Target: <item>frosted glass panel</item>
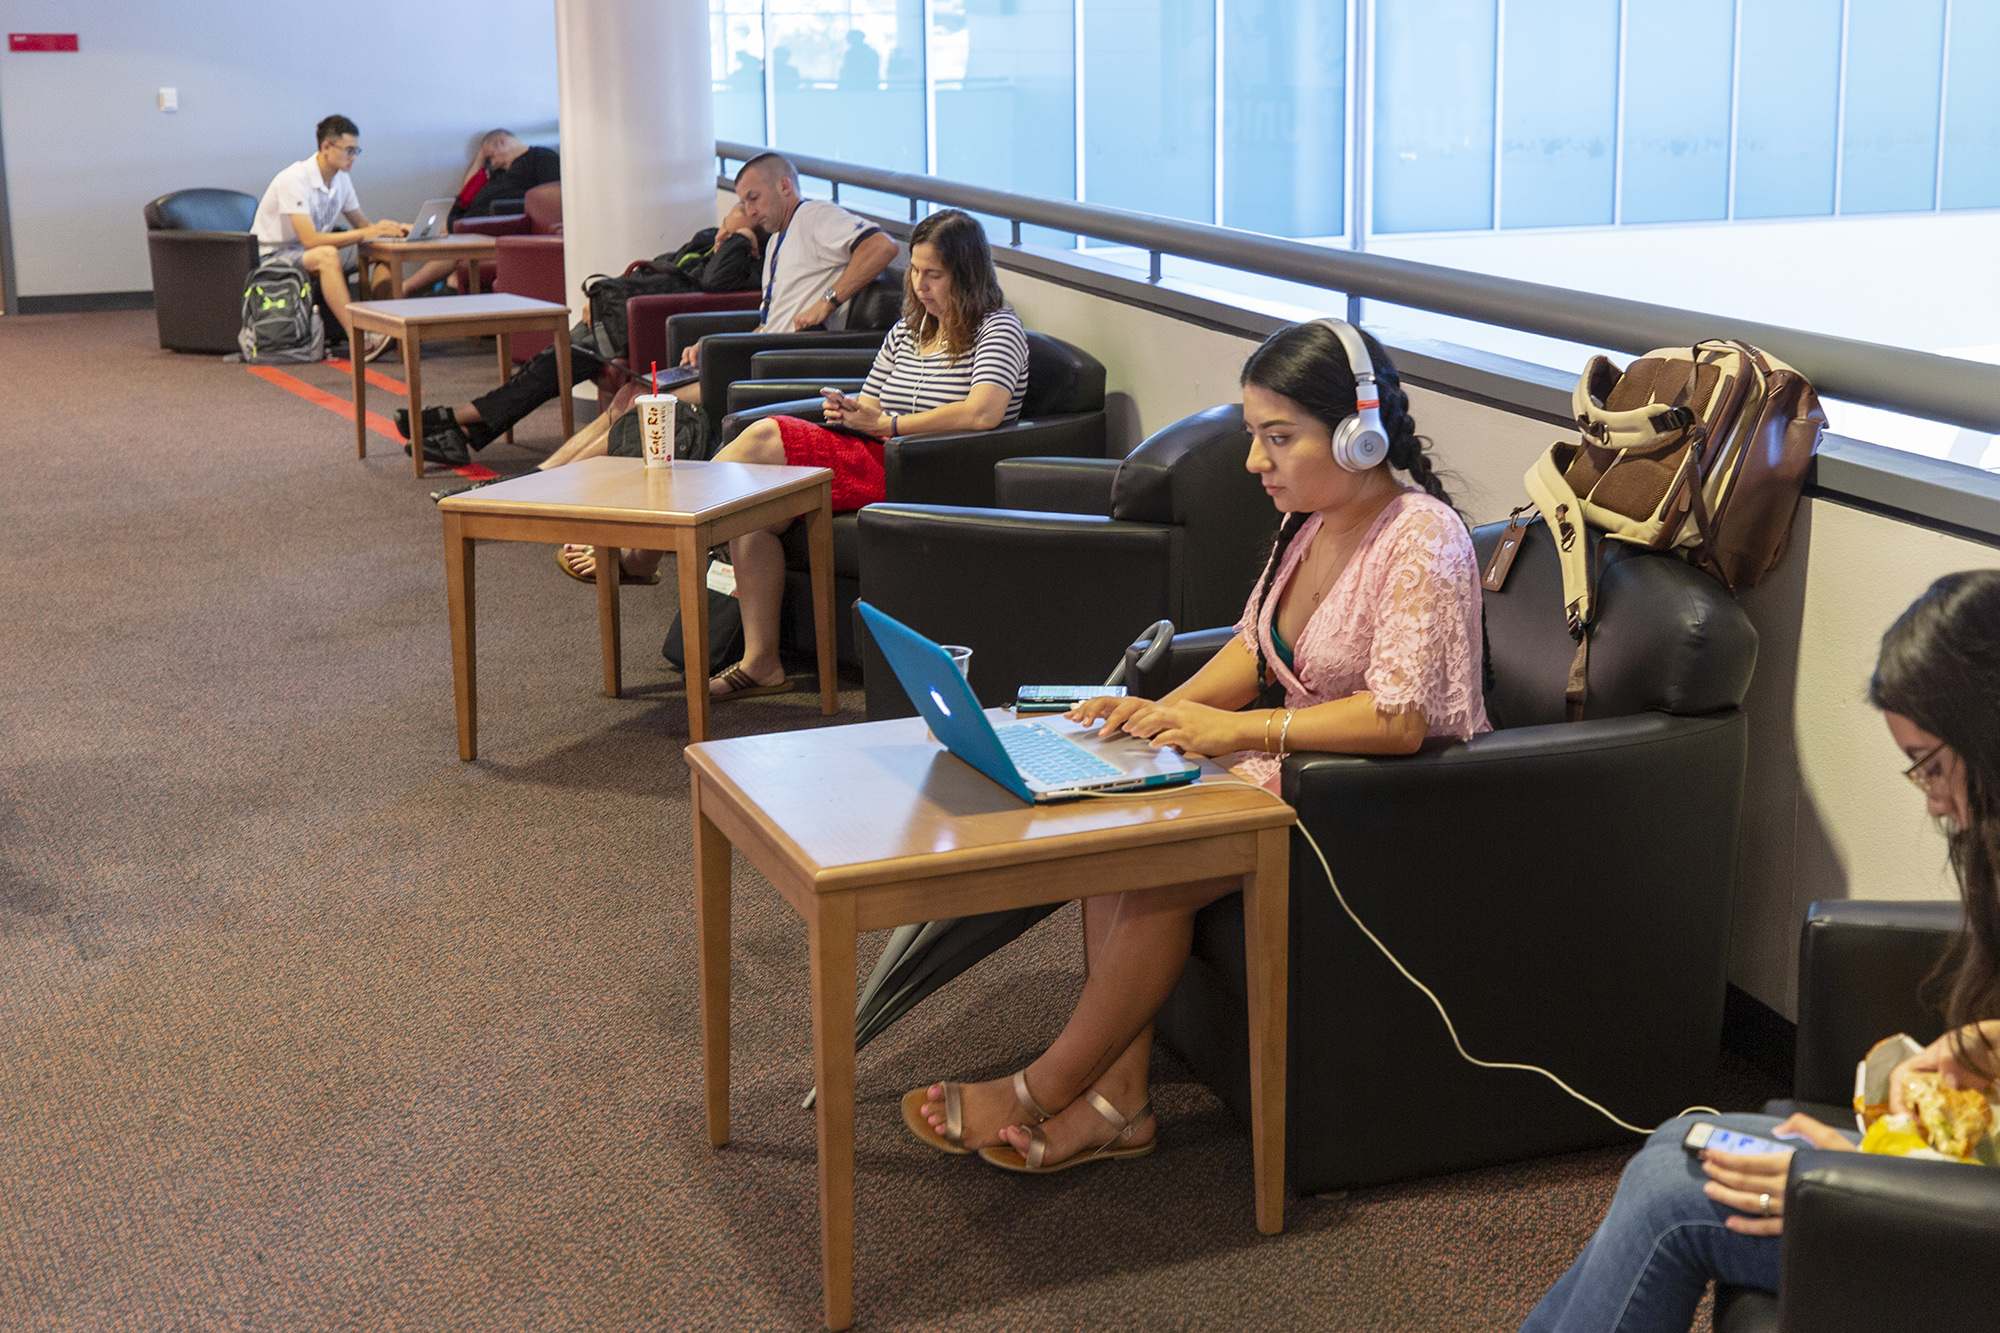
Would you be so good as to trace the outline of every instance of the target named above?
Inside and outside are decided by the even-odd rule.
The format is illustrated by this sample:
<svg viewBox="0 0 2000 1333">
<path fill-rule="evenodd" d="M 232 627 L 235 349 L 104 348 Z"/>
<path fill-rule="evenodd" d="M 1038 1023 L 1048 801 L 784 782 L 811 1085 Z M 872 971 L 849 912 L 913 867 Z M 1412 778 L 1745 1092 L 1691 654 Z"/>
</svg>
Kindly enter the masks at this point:
<svg viewBox="0 0 2000 1333">
<path fill-rule="evenodd" d="M 1401 0 L 1376 7 L 1373 228 L 1382 232 L 1476 229 L 1492 226 L 1496 0 Z"/>
<path fill-rule="evenodd" d="M 1733 0 L 1630 0 L 1627 9 L 1623 222 L 1715 221 L 1726 217 L 1728 205 L 1728 159 L 1734 19 Z"/>
<path fill-rule="evenodd" d="M 1509 0 L 1505 15 L 1500 225 L 1508 227 L 1607 224 L 1613 220 L 1617 100 L 1618 12 L 1616 4 L 1577 5 L 1571 0 Z"/>
<path fill-rule="evenodd" d="M 714 126 L 717 139 L 756 144 L 766 143 L 765 114 L 762 0 L 710 0 L 710 28 Z"/>
<path fill-rule="evenodd" d="M 1955 4 L 1951 15 L 1949 60 L 1944 127 L 1942 201 L 1945 208 L 2000 207 L 2000 79 L 1994 75 L 2000 68 L 2000 4 Z"/>
<path fill-rule="evenodd" d="M 775 100 L 775 142 L 779 148 L 892 170 L 922 173 L 926 168 L 923 0 L 767 0 L 770 19 L 770 58 Z M 842 202 L 869 211 L 907 216 L 907 203 L 899 198 L 843 188 Z"/>
<path fill-rule="evenodd" d="M 1206 222 L 1214 218 L 1214 0 L 1085 0 L 1085 197 L 1091 202 Z"/>
<path fill-rule="evenodd" d="M 1826 215 L 1833 211 L 1840 67 L 1841 0 L 1742 0 L 1735 213 L 1740 218 Z"/>
<path fill-rule="evenodd" d="M 1074 31 L 1072 0 L 933 0 L 932 51 L 936 114 L 937 170 L 942 178 L 1056 198 L 1075 198 Z M 1024 238 L 1046 244 L 1073 245 L 1073 238 L 1035 228 L 1024 228 Z M 1011 229 L 996 219 L 987 226 L 995 240 L 1011 239 Z"/>
<path fill-rule="evenodd" d="M 1932 209 L 1935 204 L 1935 173 L 1945 0 L 1850 0 L 1847 90 L 1841 212 L 1858 213 Z"/>
<path fill-rule="evenodd" d="M 1342 0 L 1230 0 L 1226 6 L 1224 122 L 1224 224 L 1287 237 L 1330 237 L 1345 233 L 1346 7 Z"/>
</svg>

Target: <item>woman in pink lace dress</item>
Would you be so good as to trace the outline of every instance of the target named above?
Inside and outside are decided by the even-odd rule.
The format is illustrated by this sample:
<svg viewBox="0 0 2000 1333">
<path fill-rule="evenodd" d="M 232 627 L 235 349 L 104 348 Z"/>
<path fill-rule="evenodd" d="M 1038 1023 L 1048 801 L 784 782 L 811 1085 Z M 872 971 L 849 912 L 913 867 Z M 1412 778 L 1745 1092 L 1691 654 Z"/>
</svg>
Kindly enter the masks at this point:
<svg viewBox="0 0 2000 1333">
<path fill-rule="evenodd" d="M 1397 755 L 1414 751 L 1430 736 L 1464 739 L 1490 729 L 1484 710 L 1481 608 L 1474 548 L 1417 435 L 1398 379 L 1382 348 L 1364 335 L 1388 445 L 1386 461 L 1352 470 L 1334 457 L 1334 432 L 1358 411 L 1357 380 L 1341 336 L 1327 321 L 1281 329 L 1252 354 L 1242 374 L 1244 415 L 1253 437 L 1247 464 L 1285 517 L 1235 638 L 1190 681 L 1160 699 L 1095 700 L 1069 715 L 1188 753 L 1217 757 L 1247 780 L 1277 789 L 1281 755 L 1295 750 Z M 992 1165 L 1032 1172 L 1139 1155 L 1151 1150 L 1155 1129 L 1147 1093 L 1153 1016 L 1176 984 L 1189 954 L 1194 912 L 1237 887 L 1224 878 L 1086 899 L 1087 982 L 1064 1032 L 1043 1055 L 1011 1079 L 918 1088 L 904 1098 L 904 1120 L 921 1139 L 949 1152 L 977 1151 Z M 1284 707 L 1240 712 L 1274 679 L 1285 687 Z"/>
</svg>

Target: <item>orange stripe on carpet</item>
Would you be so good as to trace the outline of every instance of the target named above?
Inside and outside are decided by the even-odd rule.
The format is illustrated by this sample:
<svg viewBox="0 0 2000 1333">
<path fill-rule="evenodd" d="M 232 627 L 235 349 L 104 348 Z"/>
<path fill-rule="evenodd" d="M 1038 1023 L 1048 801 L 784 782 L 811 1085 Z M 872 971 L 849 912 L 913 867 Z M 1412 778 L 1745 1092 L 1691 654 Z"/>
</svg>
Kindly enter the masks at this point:
<svg viewBox="0 0 2000 1333">
<path fill-rule="evenodd" d="M 288 373 L 271 366 L 253 365 L 245 368 L 252 374 L 338 415 L 349 422 L 354 420 L 354 404 L 307 383 Z M 368 429 L 401 447 L 405 442 L 392 421 L 370 410 L 364 415 Z M 457 474 L 471 480 L 487 480 L 497 478 L 498 474 L 478 463 L 469 463 L 452 469 Z"/>
<path fill-rule="evenodd" d="M 364 375 L 367 383 L 372 386 L 407 398 L 407 387 L 405 382 L 390 377 L 372 368 L 364 368 Z M 351 363 L 343 359 L 329 356 L 322 363 L 329 367 L 351 377 Z"/>
</svg>

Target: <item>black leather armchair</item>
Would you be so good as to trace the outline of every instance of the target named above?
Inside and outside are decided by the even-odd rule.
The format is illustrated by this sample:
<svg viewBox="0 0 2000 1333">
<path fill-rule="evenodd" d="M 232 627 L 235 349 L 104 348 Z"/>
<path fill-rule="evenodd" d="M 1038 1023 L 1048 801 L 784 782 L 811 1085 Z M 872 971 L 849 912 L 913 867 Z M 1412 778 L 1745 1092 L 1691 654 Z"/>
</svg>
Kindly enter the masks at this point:
<svg viewBox="0 0 2000 1333">
<path fill-rule="evenodd" d="M 933 433 L 884 441 L 885 490 L 887 501 L 945 506 L 989 506 L 994 502 L 997 466 L 1005 460 L 1028 455 L 1068 454 L 1101 459 L 1106 448 L 1105 368 L 1090 354 L 1053 337 L 1029 332 L 1029 380 L 1018 420 L 988 431 Z M 849 608 L 859 595 L 866 561 L 858 537 L 859 516 L 880 506 L 834 516 L 836 629 L 841 662 L 857 664 L 857 631 Z M 786 605 L 781 644 L 802 652 L 813 642 L 808 567 L 803 525 L 796 525 L 785 534 L 788 567 Z M 812 399 L 770 404 L 725 419 L 722 439 L 731 440 L 755 419 L 781 414 L 821 420 L 824 403 L 816 394 Z M 797 361 L 780 363 L 796 371 Z"/>
<path fill-rule="evenodd" d="M 891 266 L 847 302 L 842 329 L 785 333 L 755 332 L 760 318 L 754 311 L 674 315 L 667 320 L 668 355 L 676 362 L 687 345 L 702 342 L 701 379 L 703 411 L 707 415 L 711 438 L 725 439 L 721 426 L 729 410 L 729 386 L 752 377 L 752 358 L 760 352 L 789 350 L 864 349 L 873 352 L 902 313 L 904 269 Z"/>
<path fill-rule="evenodd" d="M 1557 554 L 1543 523 L 1531 526 L 1504 591 L 1483 596 L 1493 675 L 1487 706 L 1497 730 L 1464 744 L 1430 742 L 1416 755 L 1384 759 L 1301 753 L 1284 761 L 1283 794 L 1320 846 L 1349 905 L 1412 972 L 1435 990 L 1474 1056 L 1542 1065 L 1636 1124 L 1656 1124 L 1708 1095 L 1719 1050 L 1747 729 L 1739 706 L 1755 666 L 1756 632 L 1723 587 L 1679 559 L 1620 547 L 1604 554 L 1585 721 L 1564 722 L 1564 682 L 1570 659 Z M 1305 1193 L 1355 1187 L 1634 1139 L 1535 1074 L 1475 1067 L 1460 1058 L 1430 1002 L 1398 974 L 1341 910 L 1310 847 L 1293 837 L 1287 1154 L 1289 1182 Z M 1249 1110 L 1241 897 L 1233 894 L 1197 914 L 1192 959 L 1157 1021 L 1159 1032 L 1246 1122 Z M 1137 693 L 1156 697 L 1206 658 L 1193 650 L 1173 653 L 1131 681 Z M 1413 1134 L 1387 1109 L 1383 1089 L 1423 1100 L 1426 1130 Z M 1498 540 L 1495 524 L 1474 534 L 1483 560 Z"/>
<path fill-rule="evenodd" d="M 259 242 L 251 230 L 258 202 L 255 197 L 235 190 L 200 188 L 167 193 L 143 206 L 160 347 L 185 352 L 222 353 L 237 351 L 243 297 L 249 276 L 259 260 Z"/>
<path fill-rule="evenodd" d="M 1154 434 L 1124 460 L 1083 457 L 1017 458 L 995 467 L 995 509 L 969 509 L 898 503 L 872 505 L 859 514 L 863 594 L 871 604 L 943 641 L 966 644 L 975 650 L 971 683 L 988 706 L 1011 702 L 1020 684 L 1089 684 L 1104 678 L 1133 634 L 1160 618 L 1201 626 L 1237 619 L 1269 552 L 1278 517 L 1256 477 L 1244 468 L 1250 442 L 1238 407 L 1231 404 L 1191 416 Z M 914 711 L 879 652 L 869 643 L 862 650 L 869 718 L 903 717 Z"/>
<path fill-rule="evenodd" d="M 818 395 L 822 388 L 831 387 L 851 395 L 860 391 L 877 355 L 878 347 L 769 350 L 752 354 L 749 377 L 728 385 L 727 413 L 743 413 L 781 403 L 807 400 Z"/>
<path fill-rule="evenodd" d="M 2000 1173 L 1965 1166 L 1815 1151 L 1797 1153 L 1787 1186 L 1780 1296 L 1737 1288 L 1717 1289 L 1717 1333 L 1871 1333 L 1907 1319 L 1915 1299 L 1927 1326 L 1974 1328 L 1991 1323 L 1991 1258 L 2000 1251 Z M 1901 1031 L 1926 1044 L 1944 1031 L 1943 1014 L 1926 997 L 1923 984 L 1946 951 L 1961 919 L 1957 901 L 1827 901 L 1811 906 L 1801 932 L 1799 1022 L 1793 1098 L 1765 1105 L 1770 1115 L 1802 1110 L 1838 1127 L 1852 1125 L 1851 1099 L 1855 1066 L 1877 1040 Z"/>
</svg>

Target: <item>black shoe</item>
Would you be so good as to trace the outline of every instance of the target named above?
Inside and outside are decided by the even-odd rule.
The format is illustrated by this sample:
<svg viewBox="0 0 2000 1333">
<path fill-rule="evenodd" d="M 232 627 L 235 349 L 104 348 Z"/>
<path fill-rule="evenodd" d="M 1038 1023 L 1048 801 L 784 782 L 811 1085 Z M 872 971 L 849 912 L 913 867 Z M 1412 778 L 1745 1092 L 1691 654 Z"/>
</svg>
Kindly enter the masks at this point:
<svg viewBox="0 0 2000 1333">
<path fill-rule="evenodd" d="M 434 503 L 450 496 L 461 494 L 494 484 L 503 478 L 494 477 L 485 479 L 453 482 L 430 492 L 430 497 Z"/>
<path fill-rule="evenodd" d="M 463 465 L 470 461 L 466 437 L 462 429 L 454 423 L 447 427 L 426 433 L 423 445 L 423 451 L 426 462 L 455 467 Z"/>
<path fill-rule="evenodd" d="M 425 408 L 423 415 L 424 427 L 427 435 L 456 425 L 453 409 L 448 406 Z M 408 407 L 395 411 L 395 423 L 398 430 L 406 441 L 410 438 Z"/>
<path fill-rule="evenodd" d="M 453 422 L 462 431 L 468 445 L 474 452 L 482 449 L 494 439 L 494 433 L 488 425 L 482 421 L 461 424 L 457 424 L 454 417 Z"/>
</svg>

